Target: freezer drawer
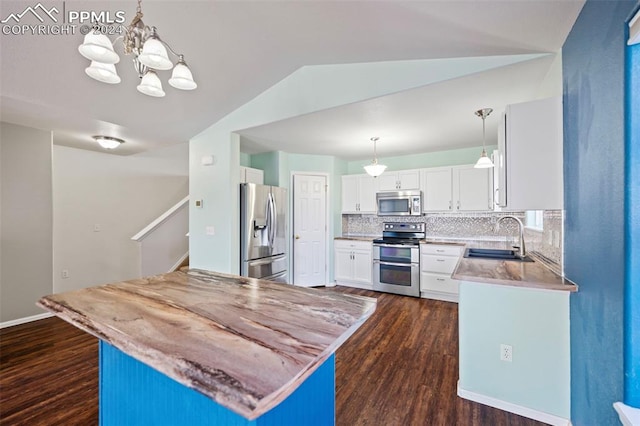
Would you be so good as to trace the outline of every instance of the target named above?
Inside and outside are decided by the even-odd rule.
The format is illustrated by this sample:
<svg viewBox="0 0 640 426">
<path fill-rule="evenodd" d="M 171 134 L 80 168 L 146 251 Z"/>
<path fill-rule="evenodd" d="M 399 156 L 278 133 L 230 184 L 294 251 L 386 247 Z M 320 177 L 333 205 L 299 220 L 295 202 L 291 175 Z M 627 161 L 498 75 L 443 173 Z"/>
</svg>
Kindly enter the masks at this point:
<svg viewBox="0 0 640 426">
<path fill-rule="evenodd" d="M 245 276 L 257 278 L 264 278 L 279 274 L 287 270 L 287 257 L 283 254 L 277 256 L 262 258 L 243 262 L 242 269 L 243 267 L 242 275 Z"/>
</svg>

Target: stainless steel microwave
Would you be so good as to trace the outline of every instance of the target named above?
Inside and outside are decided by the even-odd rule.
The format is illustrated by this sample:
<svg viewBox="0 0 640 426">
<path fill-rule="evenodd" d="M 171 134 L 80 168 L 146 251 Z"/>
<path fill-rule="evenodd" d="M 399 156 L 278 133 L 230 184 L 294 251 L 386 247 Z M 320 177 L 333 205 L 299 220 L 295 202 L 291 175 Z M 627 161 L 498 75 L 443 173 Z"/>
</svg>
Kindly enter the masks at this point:
<svg viewBox="0 0 640 426">
<path fill-rule="evenodd" d="M 420 216 L 422 213 L 422 191 L 393 191 L 391 192 L 379 192 L 376 194 L 377 208 L 377 216 Z"/>
</svg>

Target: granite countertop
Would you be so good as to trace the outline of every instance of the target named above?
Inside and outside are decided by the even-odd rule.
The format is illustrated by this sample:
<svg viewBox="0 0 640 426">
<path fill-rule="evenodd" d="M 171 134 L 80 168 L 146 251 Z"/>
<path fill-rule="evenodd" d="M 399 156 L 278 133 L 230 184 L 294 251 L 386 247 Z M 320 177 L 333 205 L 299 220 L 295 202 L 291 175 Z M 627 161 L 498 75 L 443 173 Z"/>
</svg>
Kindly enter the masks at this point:
<svg viewBox="0 0 640 426">
<path fill-rule="evenodd" d="M 364 241 L 371 242 L 376 239 L 381 238 L 381 236 L 376 236 L 354 235 L 352 236 L 346 235 L 338 237 L 335 237 L 334 240 L 343 240 L 360 241 Z"/>
<path fill-rule="evenodd" d="M 543 260 L 533 253 L 528 253 L 533 262 L 526 262 L 503 260 L 471 258 L 465 258 L 462 254 L 452 275 L 452 278 L 459 280 L 504 285 L 518 287 L 575 292 L 579 289 L 577 285 L 557 274 L 544 264 Z M 511 245 L 506 243 L 499 243 L 487 244 L 478 242 L 468 243 L 466 247 L 481 248 L 511 249 Z"/>
<path fill-rule="evenodd" d="M 180 383 L 201 393 L 250 420 L 257 418 L 284 400 L 344 342 L 375 311 L 376 299 L 303 288 L 250 278 L 191 269 L 43 297 L 37 304 L 79 328 L 105 341 Z"/>
</svg>

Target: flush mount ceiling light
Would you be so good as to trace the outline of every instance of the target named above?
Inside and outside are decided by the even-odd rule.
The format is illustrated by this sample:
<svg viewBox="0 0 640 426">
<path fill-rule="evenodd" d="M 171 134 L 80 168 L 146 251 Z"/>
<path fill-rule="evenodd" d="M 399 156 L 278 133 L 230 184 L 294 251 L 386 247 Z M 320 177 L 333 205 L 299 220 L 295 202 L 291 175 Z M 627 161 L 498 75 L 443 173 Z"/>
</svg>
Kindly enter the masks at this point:
<svg viewBox="0 0 640 426">
<path fill-rule="evenodd" d="M 379 176 L 386 170 L 387 166 L 378 163 L 376 151 L 376 143 L 379 138 L 377 137 L 372 137 L 371 140 L 374 144 L 374 157 L 372 163 L 364 167 L 366 173 L 375 178 Z"/>
<path fill-rule="evenodd" d="M 86 74 L 95 79 L 104 83 L 115 84 L 120 83 L 120 78 L 117 74 L 115 64 L 121 59 L 114 49 L 114 45 L 118 40 L 122 41 L 125 55 L 133 55 L 133 63 L 141 81 L 137 88 L 140 93 L 155 97 L 161 97 L 165 96 L 160 79 L 155 71 L 173 69 L 172 77 L 167 81 L 172 87 L 182 90 L 194 90 L 197 86 L 182 54 L 178 54 L 164 41 L 158 36 L 156 27 L 148 27 L 142 22 L 141 0 L 138 0 L 135 17 L 127 27 L 119 26 L 119 32 L 124 34 L 112 41 L 100 31 L 104 26 L 96 22 L 90 32 L 84 37 L 84 41 L 78 48 L 81 55 L 92 61 L 90 66 L 85 69 Z M 177 58 L 175 68 L 168 56 L 167 50 Z"/>
<path fill-rule="evenodd" d="M 476 115 L 482 118 L 483 126 L 483 149 L 480 157 L 477 162 L 474 166 L 474 168 L 490 168 L 494 167 L 494 165 L 487 155 L 485 147 L 485 139 L 486 135 L 485 130 L 485 122 L 486 118 L 493 110 L 490 108 L 485 108 L 479 110 L 475 112 Z"/>
<path fill-rule="evenodd" d="M 106 149 L 114 149 L 118 147 L 126 141 L 118 138 L 108 136 L 97 135 L 92 138 L 101 145 L 100 146 Z"/>
</svg>

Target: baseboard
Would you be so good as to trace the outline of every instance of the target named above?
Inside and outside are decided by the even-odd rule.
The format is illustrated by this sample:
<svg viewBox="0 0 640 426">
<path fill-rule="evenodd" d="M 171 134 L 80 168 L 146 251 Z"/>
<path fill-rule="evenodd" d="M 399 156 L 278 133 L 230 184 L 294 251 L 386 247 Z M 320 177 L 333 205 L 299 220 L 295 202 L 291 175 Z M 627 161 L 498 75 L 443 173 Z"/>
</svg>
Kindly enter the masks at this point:
<svg viewBox="0 0 640 426">
<path fill-rule="evenodd" d="M 479 403 L 522 416 L 549 424 L 555 426 L 571 426 L 571 420 L 557 416 L 501 400 L 473 392 L 462 389 L 458 382 L 457 393 L 459 397 Z"/>
<path fill-rule="evenodd" d="M 420 296 L 422 298 L 424 298 L 444 301 L 458 303 L 459 299 L 459 294 L 455 294 L 433 291 L 421 291 Z"/>
<path fill-rule="evenodd" d="M 187 251 L 171 268 L 168 272 L 173 272 L 177 270 L 187 257 L 189 257 L 189 251 Z"/>
<path fill-rule="evenodd" d="M 8 321 L 0 323 L 0 329 L 1 329 L 22 324 L 43 319 L 48 318 L 53 316 L 53 314 L 49 312 L 44 313 L 35 315 Z"/>
<path fill-rule="evenodd" d="M 640 426 L 640 409 L 628 406 L 621 402 L 617 402 L 612 405 L 616 411 L 623 426 Z"/>
</svg>

